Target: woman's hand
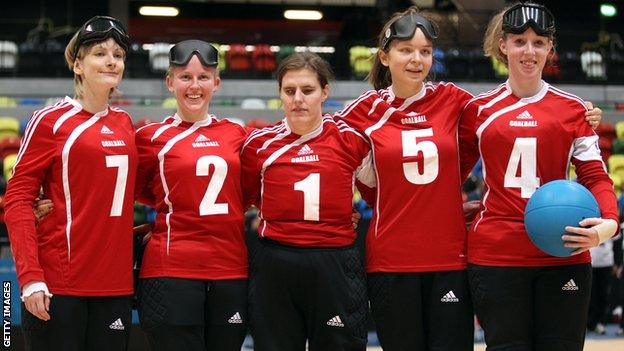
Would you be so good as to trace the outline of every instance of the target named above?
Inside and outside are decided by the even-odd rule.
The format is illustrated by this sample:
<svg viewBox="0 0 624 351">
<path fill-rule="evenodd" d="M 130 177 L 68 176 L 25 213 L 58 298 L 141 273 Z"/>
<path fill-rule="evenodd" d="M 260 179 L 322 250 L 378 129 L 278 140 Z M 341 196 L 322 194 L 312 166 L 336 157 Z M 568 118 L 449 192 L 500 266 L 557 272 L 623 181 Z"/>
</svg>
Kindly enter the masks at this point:
<svg viewBox="0 0 624 351">
<path fill-rule="evenodd" d="M 42 291 L 38 291 L 28 296 L 23 298 L 24 303 L 27 310 L 32 314 L 38 318 L 42 320 L 46 321 L 50 320 L 49 310 L 50 302 L 50 298 Z"/>
<path fill-rule="evenodd" d="M 599 126 L 602 118 L 602 111 L 599 107 L 594 107 L 592 103 L 588 101 L 585 102 L 585 103 L 588 110 L 585 114 L 585 119 L 590 125 L 594 130 Z"/>
<path fill-rule="evenodd" d="M 361 215 L 358 211 L 354 211 L 351 218 L 354 230 L 355 228 L 356 230 L 358 225 L 360 218 L 361 220 Z"/>
<path fill-rule="evenodd" d="M 579 254 L 599 245 L 609 239 L 614 234 L 618 227 L 616 221 L 612 219 L 594 218 L 586 218 L 579 223 L 580 227 L 565 226 L 566 231 L 575 235 L 564 234 L 561 239 L 565 242 L 564 247 L 573 248 L 577 249 L 571 254 L 574 255 Z"/>
<path fill-rule="evenodd" d="M 34 215 L 37 222 L 39 222 L 46 217 L 49 213 L 53 211 L 54 207 L 52 200 L 48 199 L 41 199 L 37 198 L 36 200 L 35 198 L 35 206 L 33 210 Z"/>
<path fill-rule="evenodd" d="M 474 200 L 463 203 L 463 211 L 466 223 L 469 227 L 472 223 L 477 213 L 480 209 L 480 201 L 478 200 Z"/>
</svg>

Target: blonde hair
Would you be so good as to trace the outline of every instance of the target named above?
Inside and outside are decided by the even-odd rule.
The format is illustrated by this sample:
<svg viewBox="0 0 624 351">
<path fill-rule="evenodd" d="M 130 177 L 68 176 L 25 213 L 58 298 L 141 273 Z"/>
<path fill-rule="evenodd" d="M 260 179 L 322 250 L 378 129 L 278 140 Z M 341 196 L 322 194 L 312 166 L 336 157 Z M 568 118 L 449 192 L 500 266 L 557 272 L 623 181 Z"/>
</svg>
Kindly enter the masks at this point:
<svg viewBox="0 0 624 351">
<path fill-rule="evenodd" d="M 395 12 L 384 25 L 377 38 L 378 50 L 373 59 L 373 66 L 367 77 L 367 79 L 375 89 L 375 90 L 384 89 L 392 84 L 392 78 L 388 67 L 383 65 L 379 56 L 379 52 L 384 50 L 383 49 L 382 45 L 385 38 L 385 33 L 395 21 L 404 16 L 412 14 L 412 13 L 417 14 L 427 19 L 433 26 L 437 28 L 437 24 L 432 19 L 420 12 L 417 6 L 412 6 L 402 12 Z"/>
<path fill-rule="evenodd" d="M 76 60 L 82 60 L 90 51 L 93 47 L 109 39 L 108 38 L 99 42 L 90 43 L 86 45 L 81 45 L 78 49 L 77 54 L 75 51 L 75 45 L 78 38 L 79 31 L 76 32 L 67 45 L 64 52 L 65 60 L 71 72 L 73 72 Z M 74 99 L 82 99 L 84 96 L 84 84 L 82 76 L 74 73 Z M 120 95 L 121 93 L 115 86 L 109 90 L 109 98 L 113 96 Z M 124 50 L 124 61 L 126 54 Z"/>
<path fill-rule="evenodd" d="M 492 17 L 487 27 L 484 38 L 483 49 L 486 57 L 492 57 L 502 63 L 508 68 L 508 61 L 507 57 L 500 49 L 500 39 L 505 40 L 507 34 L 502 30 L 503 15 L 506 11 L 518 3 L 513 3 L 502 10 Z M 546 35 L 553 44 L 553 49 L 551 55 L 555 50 L 555 42 L 554 35 L 550 34 L 551 35 Z"/>
</svg>

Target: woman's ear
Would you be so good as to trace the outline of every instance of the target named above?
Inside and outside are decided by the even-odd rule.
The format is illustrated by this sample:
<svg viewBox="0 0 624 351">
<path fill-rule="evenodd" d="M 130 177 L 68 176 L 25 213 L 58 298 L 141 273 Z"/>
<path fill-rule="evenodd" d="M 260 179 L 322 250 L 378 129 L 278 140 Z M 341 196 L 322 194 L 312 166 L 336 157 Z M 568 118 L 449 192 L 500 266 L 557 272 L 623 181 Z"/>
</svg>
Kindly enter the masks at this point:
<svg viewBox="0 0 624 351">
<path fill-rule="evenodd" d="M 507 55 L 507 51 L 506 44 L 503 38 L 500 38 L 499 41 L 499 48 L 502 54 Z"/>
<path fill-rule="evenodd" d="M 84 71 L 82 65 L 81 59 L 77 58 L 76 58 L 74 62 L 73 68 L 73 72 L 77 75 L 82 75 Z"/>
<path fill-rule="evenodd" d="M 390 66 L 389 65 L 388 60 L 388 53 L 382 50 L 379 50 L 377 54 L 379 58 L 382 65 L 386 67 Z"/>
<path fill-rule="evenodd" d="M 168 90 L 173 93 L 174 92 L 173 81 L 172 76 L 168 74 L 166 77 L 166 85 Z"/>
<path fill-rule="evenodd" d="M 326 84 L 325 87 L 322 88 L 322 102 L 325 102 L 328 97 L 329 97 L 330 89 L 330 85 L 328 84 Z"/>
</svg>

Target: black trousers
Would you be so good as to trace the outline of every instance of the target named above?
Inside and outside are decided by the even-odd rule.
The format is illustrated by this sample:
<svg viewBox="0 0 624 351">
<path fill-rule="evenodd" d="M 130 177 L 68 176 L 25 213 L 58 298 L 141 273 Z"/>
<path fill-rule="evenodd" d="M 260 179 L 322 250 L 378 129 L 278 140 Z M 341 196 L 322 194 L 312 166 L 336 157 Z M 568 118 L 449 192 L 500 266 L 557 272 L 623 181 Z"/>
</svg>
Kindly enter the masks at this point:
<svg viewBox="0 0 624 351">
<path fill-rule="evenodd" d="M 443 351 L 472 351 L 474 342 L 474 319 L 467 279 L 467 271 L 454 271 L 411 273 L 368 273 L 368 288 L 372 312 L 381 346 L 386 351 L 428 350 Z"/>
<path fill-rule="evenodd" d="M 304 351 L 307 339 L 310 351 L 362 351 L 366 349 L 367 335 L 365 329 L 367 306 L 365 276 L 358 251 L 355 247 L 337 248 L 299 248 L 284 246 L 264 239 L 255 252 L 251 260 L 249 299 L 250 304 L 251 329 L 254 340 L 254 351 Z"/>
<path fill-rule="evenodd" d="M 591 266 L 587 264 L 540 267 L 499 267 L 472 265 L 468 267 L 470 286 L 477 316 L 484 330 L 486 344 L 489 351 L 503 350 L 508 351 L 579 351 L 583 349 L 591 287 Z"/>
<path fill-rule="evenodd" d="M 43 321 L 28 312 L 22 303 L 22 323 L 27 351 L 50 351 L 54 350 L 65 351 L 123 351 L 127 349 L 132 324 L 130 296 L 110 297 L 82 297 L 55 295 L 51 298 L 49 314 L 52 318 L 48 321 Z"/>
<path fill-rule="evenodd" d="M 247 331 L 247 279 L 210 281 L 174 278 L 148 278 L 139 280 L 139 314 L 141 326 L 146 335 L 151 350 L 156 351 L 182 350 L 189 351 L 240 351 Z"/>
</svg>

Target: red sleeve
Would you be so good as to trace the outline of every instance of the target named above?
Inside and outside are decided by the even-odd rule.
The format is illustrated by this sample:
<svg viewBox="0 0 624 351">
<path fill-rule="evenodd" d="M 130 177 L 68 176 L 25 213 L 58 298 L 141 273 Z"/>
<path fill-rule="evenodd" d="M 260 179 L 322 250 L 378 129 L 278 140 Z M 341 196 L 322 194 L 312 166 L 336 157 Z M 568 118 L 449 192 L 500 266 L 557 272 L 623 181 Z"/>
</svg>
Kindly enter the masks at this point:
<svg viewBox="0 0 624 351">
<path fill-rule="evenodd" d="M 477 115 L 478 105 L 474 102 L 468 104 L 464 109 L 460 117 L 459 126 L 458 139 L 460 163 L 460 174 L 462 183 L 469 175 L 480 156 L 478 145 L 478 139 L 476 133 Z"/>
<path fill-rule="evenodd" d="M 607 172 L 601 156 L 598 144 L 598 137 L 588 124 L 585 122 L 584 115 L 585 110 L 581 110 L 577 117 L 578 124 L 573 147 L 572 162 L 576 168 L 577 177 L 578 182 L 588 188 L 592 193 L 598 202 L 601 212 L 601 217 L 612 219 L 619 223 L 617 204 L 617 200 L 614 192 L 613 183 Z"/>
<path fill-rule="evenodd" d="M 241 153 L 241 183 L 243 194 L 244 207 L 245 209 L 252 205 L 258 205 L 260 198 L 260 190 L 261 186 L 260 177 L 260 170 L 257 157 L 257 140 L 252 140 L 248 139 L 243 146 Z M 249 138 L 253 138 L 253 133 Z"/>
<path fill-rule="evenodd" d="M 340 119 L 346 121 L 350 126 L 363 133 L 368 119 L 368 116 L 376 101 L 378 103 L 382 101 L 376 91 L 371 90 L 371 91 L 366 92 L 349 104 L 343 109 L 337 112 L 333 115 L 334 119 Z"/>
<path fill-rule="evenodd" d="M 18 278 L 21 286 L 33 281 L 44 281 L 43 270 L 39 264 L 38 249 L 38 238 L 33 211 L 34 201 L 39 196 L 40 190 L 45 178 L 51 170 L 56 148 L 55 137 L 52 132 L 52 123 L 55 119 L 42 117 L 38 119 L 34 115 L 25 133 L 18 155 L 13 177 L 9 180 L 5 198 L 5 218 L 12 250 L 16 263 Z"/>
<path fill-rule="evenodd" d="M 575 165 L 578 178 L 578 182 L 582 184 L 590 190 L 595 197 L 599 205 L 601 212 L 601 217 L 612 219 L 619 223 L 617 205 L 617 200 L 613 189 L 613 185 L 612 181 L 607 174 L 601 161 L 580 161 L 573 157 L 573 164 Z"/>
<path fill-rule="evenodd" d="M 135 141 L 139 158 L 135 188 L 135 199 L 141 203 L 152 207 L 156 207 L 156 199 L 153 193 L 151 184 L 159 170 L 156 156 L 153 152 L 153 147 L 146 129 L 143 129 L 136 132 Z"/>
</svg>

